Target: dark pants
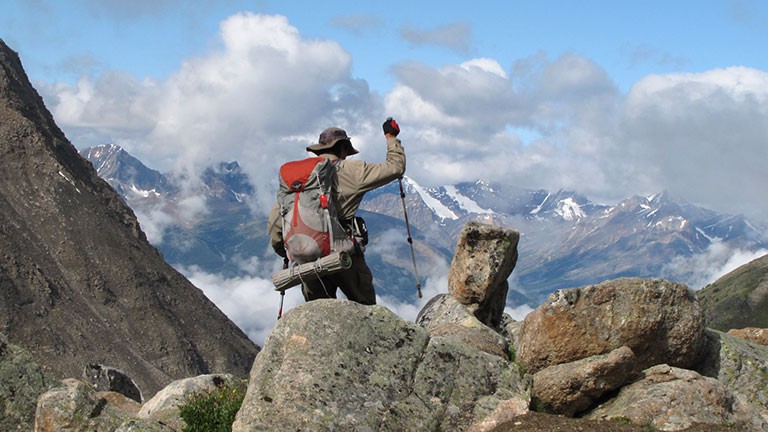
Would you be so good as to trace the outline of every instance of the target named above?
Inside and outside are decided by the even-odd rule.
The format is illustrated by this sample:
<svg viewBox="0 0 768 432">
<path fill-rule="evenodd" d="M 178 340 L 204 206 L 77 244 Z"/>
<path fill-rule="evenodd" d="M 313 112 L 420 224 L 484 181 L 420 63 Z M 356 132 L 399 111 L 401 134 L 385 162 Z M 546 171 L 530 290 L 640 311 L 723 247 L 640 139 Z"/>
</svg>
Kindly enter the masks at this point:
<svg viewBox="0 0 768 432">
<path fill-rule="evenodd" d="M 352 263 L 351 268 L 314 280 L 303 282 L 302 290 L 305 300 L 308 301 L 325 298 L 337 298 L 337 288 L 341 290 L 348 299 L 366 305 L 372 305 L 376 304 L 376 300 L 372 274 L 362 254 L 355 253 L 351 255 Z"/>
</svg>

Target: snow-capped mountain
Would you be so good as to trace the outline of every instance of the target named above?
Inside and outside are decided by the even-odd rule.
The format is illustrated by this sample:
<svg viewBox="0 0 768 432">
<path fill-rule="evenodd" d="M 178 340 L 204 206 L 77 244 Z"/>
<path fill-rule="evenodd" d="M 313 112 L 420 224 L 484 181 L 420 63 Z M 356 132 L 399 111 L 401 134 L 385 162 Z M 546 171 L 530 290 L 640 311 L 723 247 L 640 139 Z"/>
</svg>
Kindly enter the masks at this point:
<svg viewBox="0 0 768 432">
<path fill-rule="evenodd" d="M 622 276 L 671 277 L 669 264 L 676 259 L 705 253 L 714 243 L 743 250 L 755 250 L 768 247 L 764 232 L 739 215 L 726 215 L 683 202 L 665 193 L 647 197 L 630 197 L 614 205 L 596 204 L 576 192 L 535 190 L 481 181 L 426 189 L 407 177 L 402 180 L 404 200 L 416 245 L 417 259 L 427 264 L 438 258 L 449 263 L 461 228 L 470 219 L 515 229 L 521 233 L 518 263 L 512 275 L 513 289 L 510 295 L 514 302 L 538 306 L 553 290 L 595 283 Z M 171 264 L 187 267 L 196 265 L 212 273 L 237 274 L 244 270 L 235 264 L 269 252 L 264 216 L 253 215 L 247 203 L 253 189 L 237 163 L 233 161 L 207 170 L 201 175 L 203 192 L 210 211 L 193 220 L 174 225 L 157 245 Z M 404 241 L 390 247 L 386 236 L 401 235 L 405 239 L 400 185 L 397 181 L 367 194 L 360 209 L 372 233 L 367 258 L 379 285 L 389 296 L 411 296 L 413 289 L 410 254 Z M 175 201 L 179 188 L 173 179 L 149 169 L 118 147 L 104 146 L 81 152 L 91 160 L 101 176 L 109 181 L 136 210 L 148 205 L 172 217 L 179 211 Z M 164 206 L 158 207 L 158 198 L 143 192 L 155 190 Z"/>
<path fill-rule="evenodd" d="M 125 198 L 155 198 L 163 194 L 173 193 L 173 188 L 167 178 L 159 172 L 148 168 L 141 162 L 116 145 L 103 145 L 97 147 L 89 148 L 80 152 L 82 156 L 91 162 L 100 176 L 108 182 Z"/>
<path fill-rule="evenodd" d="M 677 200 L 665 193 L 647 197 L 630 197 L 612 206 L 593 203 L 582 195 L 568 191 L 530 190 L 486 182 L 464 183 L 436 188 L 423 188 L 410 179 L 403 180 L 410 221 L 434 244 L 451 251 L 462 226 L 469 220 L 477 220 L 511 228 L 521 232 L 518 263 L 513 275 L 525 301 L 536 305 L 555 289 L 579 286 L 622 276 L 671 277 L 669 265 L 677 257 L 688 257 L 703 253 L 716 242 L 728 247 L 749 250 L 765 248 L 768 243 L 763 231 L 750 224 L 743 216 L 725 215 Z M 391 185 L 367 195 L 362 207 L 368 211 L 398 217 L 402 210 L 395 203 L 399 192 Z"/>
</svg>

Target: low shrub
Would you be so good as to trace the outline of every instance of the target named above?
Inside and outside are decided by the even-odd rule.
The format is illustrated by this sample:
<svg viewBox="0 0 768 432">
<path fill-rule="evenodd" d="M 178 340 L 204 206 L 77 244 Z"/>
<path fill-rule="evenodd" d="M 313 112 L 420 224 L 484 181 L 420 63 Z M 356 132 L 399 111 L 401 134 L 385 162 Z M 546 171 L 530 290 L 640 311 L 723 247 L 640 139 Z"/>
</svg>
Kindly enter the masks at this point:
<svg viewBox="0 0 768 432">
<path fill-rule="evenodd" d="M 196 393 L 188 397 L 186 401 L 180 406 L 180 415 L 184 422 L 183 432 L 231 432 L 232 425 L 244 399 L 246 387 L 244 383 L 240 385 L 222 385 L 210 391 Z"/>
</svg>

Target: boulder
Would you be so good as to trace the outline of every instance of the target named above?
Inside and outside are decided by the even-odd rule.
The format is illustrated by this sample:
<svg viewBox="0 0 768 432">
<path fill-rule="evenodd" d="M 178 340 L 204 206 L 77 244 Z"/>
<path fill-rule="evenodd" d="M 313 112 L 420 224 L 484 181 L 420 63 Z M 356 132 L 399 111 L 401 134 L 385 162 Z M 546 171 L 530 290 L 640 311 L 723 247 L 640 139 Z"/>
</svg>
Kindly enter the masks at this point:
<svg viewBox="0 0 768 432">
<path fill-rule="evenodd" d="M 507 279 L 516 265 L 517 258 L 518 232 L 504 228 L 472 221 L 467 223 L 463 228 L 458 241 L 449 273 L 448 286 L 449 293 L 468 308 L 480 321 L 493 328 L 498 327 L 505 306 L 508 289 Z"/>
<path fill-rule="evenodd" d="M 231 386 L 236 387 L 242 385 L 242 379 L 229 374 L 207 374 L 174 381 L 160 391 L 143 405 L 138 413 L 138 418 L 157 421 L 178 431 L 182 430 L 184 423 L 179 414 L 179 408 L 186 400 L 190 396 L 194 394 L 213 390 L 222 386 Z"/>
<path fill-rule="evenodd" d="M 768 346 L 768 329 L 757 328 L 753 327 L 749 327 L 741 329 L 732 329 L 728 331 L 728 334 L 732 335 L 757 344 Z"/>
<path fill-rule="evenodd" d="M 89 363 L 84 369 L 83 375 L 84 381 L 98 391 L 113 391 L 121 394 L 139 403 L 143 402 L 142 393 L 132 378 L 131 378 L 124 372 L 116 368 L 102 365 L 97 363 Z"/>
<path fill-rule="evenodd" d="M 529 400 L 525 382 L 516 366 L 500 357 L 487 354 L 448 337 L 430 337 L 426 330 L 397 316 L 382 306 L 364 306 L 350 301 L 329 299 L 309 302 L 292 309 L 277 323 L 253 365 L 245 399 L 233 426 L 233 432 L 271 430 L 461 430 L 492 415 L 501 403 L 518 399 Z"/>
<path fill-rule="evenodd" d="M 735 396 L 737 408 L 751 406 L 759 410 L 762 421 L 768 422 L 768 357 L 768 346 L 751 343 L 738 337 L 711 329 L 707 329 L 707 344 L 702 362 L 695 368 L 703 375 L 715 378 L 726 386 Z"/>
<path fill-rule="evenodd" d="M 40 396 L 37 404 L 34 432 L 84 431 L 99 432 L 112 432 L 126 421 L 132 418 L 132 413 L 123 411 L 118 406 L 124 406 L 124 400 L 117 405 L 113 405 L 108 398 L 102 397 L 88 385 L 78 380 L 70 378 L 62 381 L 61 386 L 52 389 Z M 121 394 L 113 393 L 113 396 L 124 398 Z"/>
<path fill-rule="evenodd" d="M 657 365 L 644 371 L 640 380 L 622 388 L 617 396 L 593 411 L 585 417 L 593 420 L 626 419 L 638 424 L 649 425 L 656 429 L 664 431 L 676 431 L 685 429 L 695 424 L 723 425 L 728 423 L 737 430 L 767 430 L 764 425 L 749 424 L 756 418 L 759 422 L 760 416 L 756 411 L 746 412 L 734 411 L 734 395 L 718 380 L 703 376 L 694 371 L 671 367 L 667 365 Z"/>
<path fill-rule="evenodd" d="M 527 371 L 533 373 L 553 365 L 572 362 L 590 356 L 604 354 L 623 346 L 629 347 L 636 355 L 638 371 L 654 365 L 664 363 L 683 368 L 692 366 L 698 362 L 706 341 L 703 313 L 692 291 L 683 285 L 658 279 L 621 278 L 596 285 L 572 289 L 560 290 L 550 295 L 546 302 L 526 317 L 522 325 L 518 350 L 516 359 Z"/>
<path fill-rule="evenodd" d="M 509 358 L 509 344 L 503 336 L 481 322 L 470 312 L 468 308 L 460 303 L 452 296 L 445 294 L 441 294 L 430 300 L 419 313 L 415 322 L 426 329 L 431 337 L 447 337 L 460 341 L 484 352 L 507 359 Z"/>
<path fill-rule="evenodd" d="M 20 347 L 9 343 L 5 335 L 0 332 L 0 405 L 2 405 L 2 415 L 0 415 L 0 430 L 4 431 L 19 430 L 31 430 L 33 426 L 36 406 L 38 397 L 49 389 L 58 384 L 58 380 L 45 371 L 32 357 L 30 353 Z"/>
<path fill-rule="evenodd" d="M 608 354 L 589 357 L 570 363 L 561 364 L 548 367 L 538 372 L 533 375 L 532 403 L 537 411 L 563 415 L 571 417 L 589 408 L 605 394 L 618 388 L 630 381 L 633 376 L 632 372 L 635 367 L 635 355 L 628 347 L 621 347 Z"/>
</svg>

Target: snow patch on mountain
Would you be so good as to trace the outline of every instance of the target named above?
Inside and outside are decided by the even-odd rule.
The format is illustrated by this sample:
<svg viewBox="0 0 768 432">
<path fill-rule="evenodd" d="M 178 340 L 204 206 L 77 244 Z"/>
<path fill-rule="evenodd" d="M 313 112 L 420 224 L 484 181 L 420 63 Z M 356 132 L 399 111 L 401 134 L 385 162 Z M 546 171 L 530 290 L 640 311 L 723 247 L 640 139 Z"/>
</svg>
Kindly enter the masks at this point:
<svg viewBox="0 0 768 432">
<path fill-rule="evenodd" d="M 404 179 L 409 186 L 415 190 L 422 200 L 432 211 L 438 217 L 443 220 L 448 219 L 455 220 L 459 218 L 453 211 L 432 196 L 418 184 L 409 178 L 404 177 Z"/>
<path fill-rule="evenodd" d="M 560 216 L 564 219 L 568 221 L 572 221 L 577 219 L 586 218 L 586 213 L 582 210 L 580 205 L 570 197 L 560 201 L 559 200 L 555 213 Z"/>
<path fill-rule="evenodd" d="M 491 210 L 485 209 L 479 206 L 476 202 L 462 194 L 452 184 L 447 186 L 443 186 L 448 196 L 456 202 L 459 206 L 462 209 L 469 213 L 482 214 L 489 214 L 494 212 Z"/>
<path fill-rule="evenodd" d="M 134 184 L 133 183 L 130 187 L 131 192 L 138 196 L 140 196 L 144 198 L 147 198 L 151 196 L 159 197 L 161 195 L 154 189 L 148 190 L 144 190 L 139 188 Z"/>
<path fill-rule="evenodd" d="M 531 210 L 530 214 L 535 215 L 539 213 L 542 209 L 544 205 L 552 194 L 548 193 L 547 194 L 541 203 L 536 207 L 532 210 Z"/>
</svg>

